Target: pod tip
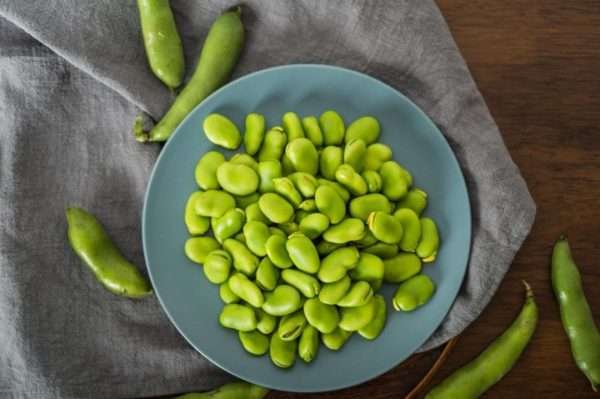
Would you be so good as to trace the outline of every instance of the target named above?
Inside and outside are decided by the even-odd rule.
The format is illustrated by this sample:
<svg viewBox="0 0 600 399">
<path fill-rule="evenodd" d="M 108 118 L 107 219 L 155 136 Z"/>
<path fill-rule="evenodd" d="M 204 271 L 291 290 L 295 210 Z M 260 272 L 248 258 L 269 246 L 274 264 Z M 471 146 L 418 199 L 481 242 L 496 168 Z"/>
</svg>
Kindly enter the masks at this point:
<svg viewBox="0 0 600 399">
<path fill-rule="evenodd" d="M 526 298 L 533 297 L 533 291 L 531 287 L 527 282 L 528 281 L 522 280 L 522 282 L 525 288 L 526 292 Z"/>
<path fill-rule="evenodd" d="M 239 4 L 226 9 L 225 13 L 226 12 L 231 12 L 236 14 L 241 17 L 242 13 L 242 4 Z"/>
</svg>

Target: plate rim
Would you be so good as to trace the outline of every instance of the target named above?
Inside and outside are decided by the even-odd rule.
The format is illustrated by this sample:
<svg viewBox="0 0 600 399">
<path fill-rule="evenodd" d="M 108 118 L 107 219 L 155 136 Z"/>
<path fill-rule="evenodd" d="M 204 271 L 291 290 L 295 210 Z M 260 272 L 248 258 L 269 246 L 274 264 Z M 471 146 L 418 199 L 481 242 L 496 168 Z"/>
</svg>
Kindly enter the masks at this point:
<svg viewBox="0 0 600 399">
<path fill-rule="evenodd" d="M 211 356 L 206 354 L 183 332 L 178 324 L 173 318 L 156 286 L 149 260 L 147 248 L 146 225 L 148 210 L 148 200 L 156 172 L 164 155 L 173 141 L 173 137 L 182 131 L 182 127 L 203 104 L 230 87 L 241 82 L 266 73 L 290 69 L 327 69 L 339 72 L 352 74 L 360 78 L 369 80 L 375 84 L 383 86 L 410 104 L 413 108 L 440 137 L 446 144 L 445 148 L 459 172 L 461 188 L 466 194 L 466 208 L 469 218 L 467 225 L 468 246 L 466 252 L 466 262 L 461 272 L 460 281 L 456 288 L 452 290 L 452 300 L 442 318 L 430 334 L 421 339 L 407 358 L 396 362 L 391 366 L 364 376 L 349 384 L 340 384 L 323 389 L 299 389 L 287 390 L 290 392 L 307 393 L 328 392 L 353 387 L 370 381 L 382 375 L 396 367 L 416 353 L 419 348 L 437 331 L 444 321 L 455 303 L 464 281 L 471 257 L 473 222 L 472 207 L 467 182 L 458 159 L 446 137 L 432 119 L 412 100 L 400 91 L 389 84 L 368 74 L 344 67 L 334 65 L 314 63 L 295 63 L 269 67 L 245 74 L 227 83 L 208 96 L 191 110 L 175 129 L 165 144 L 161 148 L 150 173 L 145 193 L 141 217 L 142 247 L 146 270 L 151 282 L 154 293 L 163 311 L 171 323 L 191 347 L 216 367 L 238 378 L 270 389 L 281 390 L 281 388 L 269 382 L 259 381 L 222 365 Z"/>
</svg>

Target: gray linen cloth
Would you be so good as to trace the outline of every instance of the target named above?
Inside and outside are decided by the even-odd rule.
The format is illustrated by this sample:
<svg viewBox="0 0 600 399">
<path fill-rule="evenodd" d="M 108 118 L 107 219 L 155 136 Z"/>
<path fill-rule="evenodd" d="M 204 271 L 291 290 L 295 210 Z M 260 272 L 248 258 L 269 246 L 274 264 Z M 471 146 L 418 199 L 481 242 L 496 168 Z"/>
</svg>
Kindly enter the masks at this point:
<svg viewBox="0 0 600 399">
<path fill-rule="evenodd" d="M 212 388 L 231 378 L 197 354 L 172 327 L 154 297 L 140 302 L 119 298 L 104 290 L 70 249 L 65 238 L 64 205 L 76 203 L 96 213 L 127 256 L 143 268 L 140 232 L 140 214 L 145 187 L 153 164 L 160 149 L 158 145 L 141 145 L 134 141 L 129 130 L 135 115 L 142 109 L 158 119 L 171 102 L 170 94 L 149 71 L 142 44 L 137 11 L 134 0 L 0 0 L 0 398 L 104 398 L 141 397 Z M 246 1 L 247 45 L 234 77 L 271 66 L 292 63 L 334 64 L 362 71 L 389 83 L 417 103 L 442 130 L 459 159 L 468 184 L 473 212 L 473 239 L 469 269 L 461 292 L 444 322 L 421 350 L 432 349 L 458 334 L 479 315 L 493 295 L 535 219 L 535 205 L 518 170 L 512 160 L 434 1 L 250 1 Z M 191 72 L 207 30 L 217 15 L 236 0 L 171 0 L 186 50 L 187 70 Z"/>
</svg>

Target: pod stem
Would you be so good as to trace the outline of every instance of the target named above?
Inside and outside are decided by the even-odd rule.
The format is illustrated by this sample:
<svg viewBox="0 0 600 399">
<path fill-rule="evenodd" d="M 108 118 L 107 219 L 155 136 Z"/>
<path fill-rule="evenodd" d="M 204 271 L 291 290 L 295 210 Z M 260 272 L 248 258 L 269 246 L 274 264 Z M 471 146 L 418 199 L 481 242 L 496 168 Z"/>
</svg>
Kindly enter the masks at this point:
<svg viewBox="0 0 600 399">
<path fill-rule="evenodd" d="M 134 120 L 133 131 L 134 136 L 137 141 L 140 142 L 144 143 L 149 141 L 149 132 L 145 131 L 143 127 L 143 118 L 142 114 L 138 114 Z"/>
<path fill-rule="evenodd" d="M 523 285 L 525 286 L 526 292 L 526 299 L 533 297 L 533 291 L 530 285 L 524 280 L 522 280 Z"/>
<path fill-rule="evenodd" d="M 225 10 L 224 13 L 231 12 L 238 14 L 238 16 L 240 16 L 241 18 L 242 13 L 242 9 L 241 4 L 240 4 L 233 6 Z"/>
</svg>

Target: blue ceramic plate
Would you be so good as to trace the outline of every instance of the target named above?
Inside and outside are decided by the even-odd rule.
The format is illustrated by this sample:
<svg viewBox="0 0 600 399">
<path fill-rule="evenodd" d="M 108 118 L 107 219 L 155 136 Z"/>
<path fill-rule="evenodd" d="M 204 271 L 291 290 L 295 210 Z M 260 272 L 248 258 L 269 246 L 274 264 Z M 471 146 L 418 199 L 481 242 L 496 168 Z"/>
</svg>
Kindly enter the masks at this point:
<svg viewBox="0 0 600 399">
<path fill-rule="evenodd" d="M 216 365 L 245 380 L 277 390 L 305 392 L 335 390 L 361 383 L 382 374 L 407 358 L 421 346 L 443 320 L 456 296 L 464 276 L 469 255 L 471 228 L 470 206 L 464 179 L 454 154 L 441 133 L 428 117 L 407 98 L 391 87 L 369 76 L 342 68 L 319 65 L 292 65 L 263 70 L 246 76 L 227 85 L 209 97 L 188 116 L 165 146 L 156 164 L 148 186 L 143 215 L 143 242 L 146 262 L 156 294 L 169 318 L 191 345 Z M 436 263 L 425 265 L 424 270 L 437 284 L 437 291 L 429 303 L 410 314 L 392 311 L 389 300 L 396 287 L 389 285 L 382 289 L 388 304 L 388 321 L 383 333 L 374 341 L 366 341 L 355 333 L 340 352 L 333 352 L 321 345 L 317 358 L 309 365 L 298 359 L 293 369 L 280 370 L 272 364 L 268 356 L 254 357 L 244 351 L 235 332 L 224 329 L 218 323 L 218 315 L 223 305 L 219 298 L 218 288 L 206 280 L 200 267 L 185 258 L 183 247 L 188 235 L 183 219 L 185 203 L 190 193 L 197 189 L 194 179 L 194 169 L 198 160 L 205 152 L 216 148 L 205 137 L 201 128 L 203 120 L 208 113 L 217 112 L 228 116 L 243 130 L 245 115 L 255 111 L 266 116 L 269 126 L 279 125 L 285 111 L 294 111 L 300 115 L 317 115 L 329 108 L 338 111 L 347 123 L 362 115 L 373 115 L 380 121 L 382 129 L 380 141 L 393 147 L 394 158 L 411 171 L 416 185 L 429 193 L 429 204 L 425 214 L 437 220 L 442 240 L 442 245 Z"/>
</svg>

